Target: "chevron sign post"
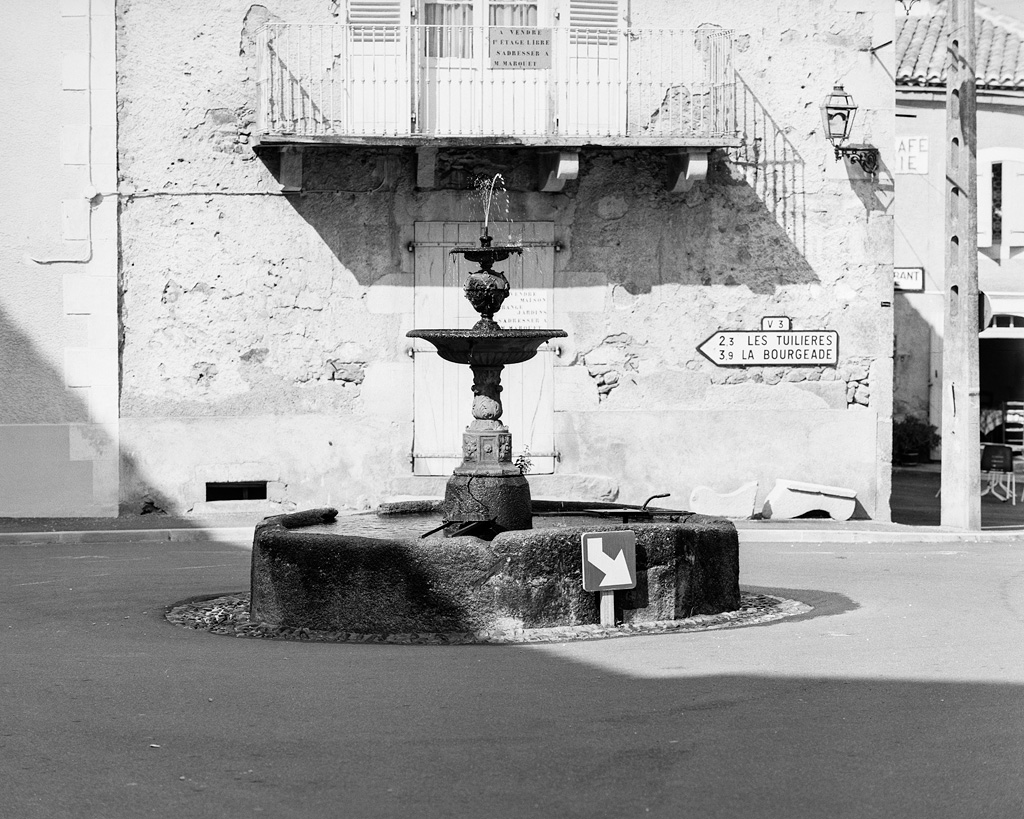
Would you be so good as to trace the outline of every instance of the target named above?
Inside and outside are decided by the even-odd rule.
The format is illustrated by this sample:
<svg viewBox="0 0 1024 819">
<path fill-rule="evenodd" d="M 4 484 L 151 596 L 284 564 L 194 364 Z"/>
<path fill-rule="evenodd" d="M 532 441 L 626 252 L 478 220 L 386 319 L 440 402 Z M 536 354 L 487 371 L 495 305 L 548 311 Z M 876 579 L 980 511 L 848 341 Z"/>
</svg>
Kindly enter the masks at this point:
<svg viewBox="0 0 1024 819">
<path fill-rule="evenodd" d="M 582 545 L 583 586 L 586 592 L 601 592 L 601 625 L 614 626 L 614 590 L 629 589 L 636 587 L 636 536 L 633 531 L 619 531 L 587 533 L 581 535 Z"/>
</svg>

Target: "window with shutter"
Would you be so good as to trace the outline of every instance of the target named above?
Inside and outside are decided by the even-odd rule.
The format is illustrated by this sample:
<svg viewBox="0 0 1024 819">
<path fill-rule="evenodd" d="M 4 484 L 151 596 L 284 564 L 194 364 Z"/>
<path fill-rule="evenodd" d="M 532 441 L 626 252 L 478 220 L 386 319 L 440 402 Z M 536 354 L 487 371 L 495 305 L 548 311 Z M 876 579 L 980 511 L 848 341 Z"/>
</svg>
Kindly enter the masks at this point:
<svg viewBox="0 0 1024 819">
<path fill-rule="evenodd" d="M 994 248 L 989 254 L 995 258 L 996 249 L 1001 248 L 998 254 L 1007 259 L 1010 249 L 1024 247 L 1024 148 L 995 147 L 979 150 L 977 158 L 977 208 L 978 248 Z"/>
</svg>

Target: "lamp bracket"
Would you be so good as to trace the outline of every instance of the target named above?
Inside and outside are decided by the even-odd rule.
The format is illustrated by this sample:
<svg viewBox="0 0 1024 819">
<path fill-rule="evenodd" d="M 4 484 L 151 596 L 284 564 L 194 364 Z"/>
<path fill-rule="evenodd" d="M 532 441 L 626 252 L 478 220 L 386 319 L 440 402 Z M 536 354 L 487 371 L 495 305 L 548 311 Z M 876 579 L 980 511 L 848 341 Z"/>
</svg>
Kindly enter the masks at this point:
<svg viewBox="0 0 1024 819">
<path fill-rule="evenodd" d="M 872 176 L 876 176 L 879 168 L 879 152 L 877 148 L 867 145 L 835 146 L 835 157 L 837 161 L 844 158 L 848 159 L 852 164 L 859 165 L 864 172 Z"/>
</svg>

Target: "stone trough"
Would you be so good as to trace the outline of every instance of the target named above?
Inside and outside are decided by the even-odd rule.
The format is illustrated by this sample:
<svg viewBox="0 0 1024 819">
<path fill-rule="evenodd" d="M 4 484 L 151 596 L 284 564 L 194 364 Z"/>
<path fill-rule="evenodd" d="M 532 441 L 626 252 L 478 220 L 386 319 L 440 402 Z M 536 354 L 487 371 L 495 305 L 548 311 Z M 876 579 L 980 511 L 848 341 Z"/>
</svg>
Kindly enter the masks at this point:
<svg viewBox="0 0 1024 819">
<path fill-rule="evenodd" d="M 586 625 L 600 623 L 599 594 L 582 590 L 581 533 L 630 529 L 636 533 L 637 587 L 616 593 L 616 621 L 629 624 L 669 620 L 736 610 L 740 606 L 738 539 L 734 525 L 727 520 L 683 514 L 677 522 L 620 524 L 596 521 L 593 527 L 570 526 L 502 532 L 490 541 L 469 537 L 418 539 L 399 537 L 365 537 L 345 533 L 343 523 L 334 522 L 338 532 L 310 531 L 307 526 L 336 521 L 334 508 L 268 518 L 255 529 L 251 574 L 251 620 L 275 625 L 374 634 L 421 632 L 480 632 L 501 629 Z"/>
</svg>

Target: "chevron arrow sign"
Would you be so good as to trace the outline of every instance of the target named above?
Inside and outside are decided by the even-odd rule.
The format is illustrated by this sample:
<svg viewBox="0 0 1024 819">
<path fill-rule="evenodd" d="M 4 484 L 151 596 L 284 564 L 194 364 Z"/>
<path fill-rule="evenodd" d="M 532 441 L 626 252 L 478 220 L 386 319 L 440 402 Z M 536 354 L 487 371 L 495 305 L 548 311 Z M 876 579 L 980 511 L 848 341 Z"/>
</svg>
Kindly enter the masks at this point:
<svg viewBox="0 0 1024 819">
<path fill-rule="evenodd" d="M 630 589 L 636 587 L 636 537 L 634 531 L 620 530 L 619 531 L 586 533 L 581 535 L 582 543 L 583 587 L 585 591 L 591 592 Z"/>
</svg>

